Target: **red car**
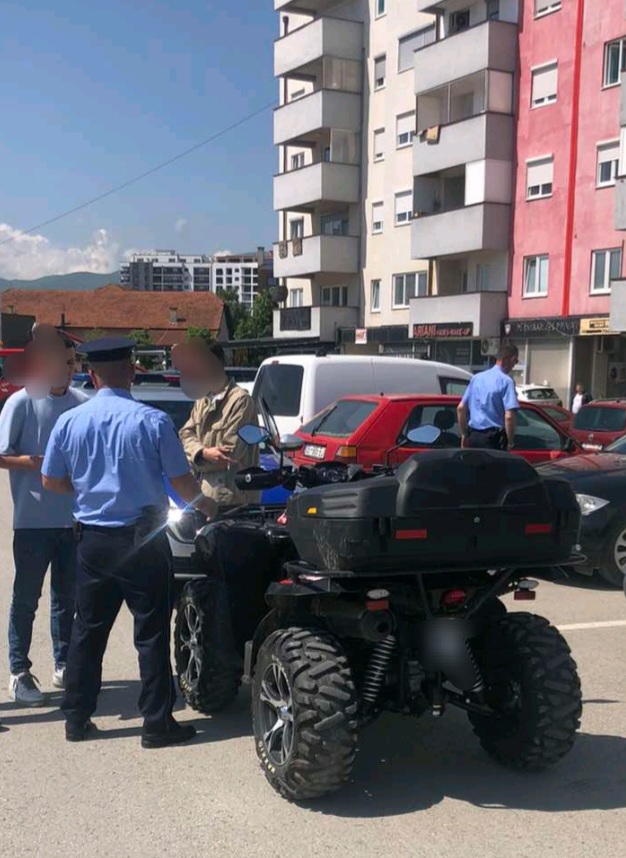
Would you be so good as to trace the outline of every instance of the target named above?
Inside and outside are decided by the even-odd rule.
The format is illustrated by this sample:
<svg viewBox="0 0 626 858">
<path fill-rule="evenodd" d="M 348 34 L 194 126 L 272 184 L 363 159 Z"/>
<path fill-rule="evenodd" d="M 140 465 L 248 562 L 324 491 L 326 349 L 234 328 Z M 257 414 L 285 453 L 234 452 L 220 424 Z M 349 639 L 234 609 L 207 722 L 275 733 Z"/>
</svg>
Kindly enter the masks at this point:
<svg viewBox="0 0 626 858">
<path fill-rule="evenodd" d="M 423 425 L 434 425 L 442 431 L 436 447 L 460 448 L 460 439 L 456 410 L 461 398 L 457 396 L 407 394 L 403 395 L 357 395 L 343 398 L 330 405 L 301 428 L 296 434 L 304 440 L 304 446 L 292 457 L 298 465 L 335 460 L 362 465 L 366 468 L 385 463 L 387 452 L 403 442 L 408 432 Z M 580 447 L 542 407 L 526 402 L 519 405 L 514 451 L 534 465 L 583 452 Z M 408 444 L 394 450 L 390 455 L 390 464 L 399 464 L 419 451 L 420 447 Z"/>
<path fill-rule="evenodd" d="M 0 411 L 9 397 L 20 388 L 11 384 L 3 375 L 3 359 L 9 355 L 17 354 L 23 352 L 23 349 L 0 349 Z"/>
<path fill-rule="evenodd" d="M 626 434 L 626 399 L 609 399 L 605 400 L 596 400 L 582 407 L 574 417 L 570 427 L 570 433 L 582 446 L 588 452 L 598 452 L 615 440 Z"/>
</svg>

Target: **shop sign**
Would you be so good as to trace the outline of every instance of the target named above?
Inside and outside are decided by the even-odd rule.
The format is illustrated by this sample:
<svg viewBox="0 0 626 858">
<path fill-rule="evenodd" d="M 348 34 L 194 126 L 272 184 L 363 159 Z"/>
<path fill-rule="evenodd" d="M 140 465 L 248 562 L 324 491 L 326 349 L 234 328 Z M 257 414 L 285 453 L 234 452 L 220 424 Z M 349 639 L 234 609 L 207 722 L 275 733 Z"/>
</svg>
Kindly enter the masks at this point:
<svg viewBox="0 0 626 858">
<path fill-rule="evenodd" d="M 610 329 L 610 317 L 600 317 L 598 318 L 581 319 L 580 324 L 580 335 L 614 335 L 619 333 Z"/>
<path fill-rule="evenodd" d="M 548 337 L 557 335 L 566 336 L 577 336 L 580 332 L 581 320 L 577 318 L 557 318 L 507 320 L 503 323 L 502 328 L 503 337 L 508 338 L 523 337 Z"/>
<path fill-rule="evenodd" d="M 426 324 L 413 324 L 413 337 L 417 339 L 425 339 L 429 340 L 442 339 L 456 339 L 471 338 L 473 335 L 473 322 L 460 322 L 462 323 Z"/>
<path fill-rule="evenodd" d="M 360 345 L 366 345 L 368 341 L 368 333 L 367 328 L 355 329 L 355 344 Z"/>
</svg>

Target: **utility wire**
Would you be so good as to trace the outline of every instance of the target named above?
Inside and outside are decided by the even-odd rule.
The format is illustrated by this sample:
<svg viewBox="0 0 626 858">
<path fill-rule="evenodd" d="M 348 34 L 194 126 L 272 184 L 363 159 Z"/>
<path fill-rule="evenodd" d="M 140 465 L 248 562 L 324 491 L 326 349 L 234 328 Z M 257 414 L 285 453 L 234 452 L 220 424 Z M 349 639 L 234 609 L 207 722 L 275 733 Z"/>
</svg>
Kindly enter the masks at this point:
<svg viewBox="0 0 626 858">
<path fill-rule="evenodd" d="M 42 229 L 90 206 L 131 186 L 195 152 L 274 107 L 277 103 L 273 101 L 269 103 L 209 137 L 163 162 L 109 190 L 53 217 L 39 224 L 1 241 L 0 246 L 4 245 L 22 237 Z"/>
</svg>

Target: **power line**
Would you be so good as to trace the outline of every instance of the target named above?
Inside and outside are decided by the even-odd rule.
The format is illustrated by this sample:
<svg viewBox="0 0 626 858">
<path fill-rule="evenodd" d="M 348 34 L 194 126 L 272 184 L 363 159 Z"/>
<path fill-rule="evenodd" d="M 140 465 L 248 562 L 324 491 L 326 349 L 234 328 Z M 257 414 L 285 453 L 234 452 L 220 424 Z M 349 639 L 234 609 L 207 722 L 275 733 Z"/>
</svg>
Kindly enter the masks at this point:
<svg viewBox="0 0 626 858">
<path fill-rule="evenodd" d="M 163 162 L 109 190 L 53 217 L 39 224 L 1 241 L 0 247 L 19 238 L 40 230 L 88 207 L 133 185 L 191 154 L 246 123 L 277 105 L 275 101 L 269 103 L 209 137 Z"/>
</svg>

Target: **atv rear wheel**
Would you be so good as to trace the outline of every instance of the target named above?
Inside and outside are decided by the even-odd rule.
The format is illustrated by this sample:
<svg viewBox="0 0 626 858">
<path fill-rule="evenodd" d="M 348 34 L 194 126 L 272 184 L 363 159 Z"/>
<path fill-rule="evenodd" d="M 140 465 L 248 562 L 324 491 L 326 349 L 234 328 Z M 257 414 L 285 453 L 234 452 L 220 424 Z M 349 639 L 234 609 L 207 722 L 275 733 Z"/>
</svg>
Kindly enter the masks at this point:
<svg viewBox="0 0 626 858">
<path fill-rule="evenodd" d="M 190 581 L 185 587 L 179 601 L 175 623 L 175 660 L 180 690 L 186 702 L 191 708 L 204 714 L 213 714 L 223 709 L 235 700 L 241 680 L 242 671 L 235 668 L 226 655 L 221 651 L 216 637 L 217 613 L 215 609 L 215 589 L 213 584 L 207 580 Z"/>
<path fill-rule="evenodd" d="M 513 613 L 497 619 L 488 625 L 482 637 L 474 642 L 474 650 L 486 687 L 486 701 L 497 713 L 492 717 L 471 713 L 469 718 L 484 750 L 499 762 L 511 768 L 529 771 L 541 771 L 559 762 L 572 749 L 582 713 L 580 680 L 568 645 L 562 635 L 543 618 L 528 613 Z"/>
<path fill-rule="evenodd" d="M 291 628 L 273 633 L 261 646 L 256 664 L 252 696 L 253 722 L 257 753 L 268 781 L 279 794 L 292 801 L 316 799 L 339 789 L 348 780 L 356 753 L 357 735 L 357 693 L 348 661 L 336 638 L 324 631 Z"/>
</svg>

